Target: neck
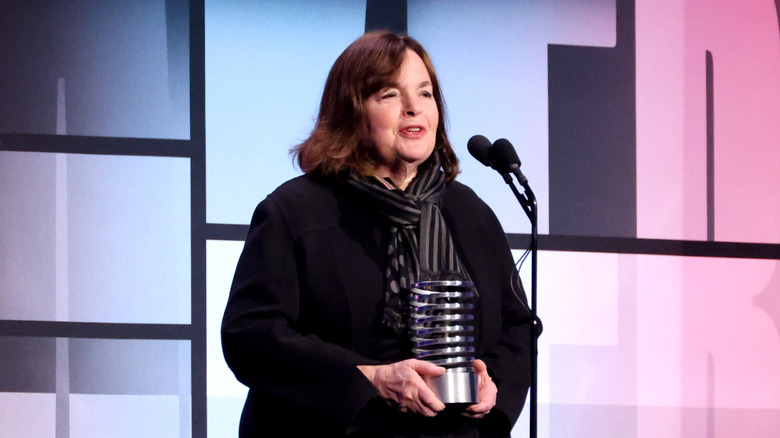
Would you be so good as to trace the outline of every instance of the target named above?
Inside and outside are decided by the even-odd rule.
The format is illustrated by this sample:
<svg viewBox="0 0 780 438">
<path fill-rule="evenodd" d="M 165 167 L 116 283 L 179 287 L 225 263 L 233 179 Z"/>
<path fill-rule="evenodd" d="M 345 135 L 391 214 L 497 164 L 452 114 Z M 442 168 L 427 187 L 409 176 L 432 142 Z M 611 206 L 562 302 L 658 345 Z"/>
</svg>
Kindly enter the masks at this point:
<svg viewBox="0 0 780 438">
<path fill-rule="evenodd" d="M 403 168 L 393 172 L 382 172 L 381 170 L 377 171 L 376 175 L 381 178 L 390 178 L 397 187 L 403 190 L 405 190 L 417 174 L 417 167 L 411 168 Z"/>
</svg>

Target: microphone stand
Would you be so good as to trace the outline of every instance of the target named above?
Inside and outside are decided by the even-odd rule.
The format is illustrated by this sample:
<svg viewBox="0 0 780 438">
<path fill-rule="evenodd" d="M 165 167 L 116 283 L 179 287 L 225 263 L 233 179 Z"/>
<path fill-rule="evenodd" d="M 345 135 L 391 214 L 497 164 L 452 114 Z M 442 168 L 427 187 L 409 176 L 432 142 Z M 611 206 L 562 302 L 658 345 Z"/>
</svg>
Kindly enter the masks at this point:
<svg viewBox="0 0 780 438">
<path fill-rule="evenodd" d="M 537 263 L 538 241 L 538 221 L 537 200 L 525 177 L 520 170 L 518 166 L 513 169 L 525 192 L 520 194 L 509 173 L 501 173 L 504 179 L 511 189 L 531 223 L 531 241 L 530 245 L 531 259 L 531 297 L 530 310 L 532 319 L 533 331 L 530 344 L 531 362 L 531 378 L 529 394 L 530 416 L 529 427 L 529 438 L 537 438 L 537 391 L 538 369 L 538 332 L 541 327 L 540 321 L 537 315 Z"/>
</svg>

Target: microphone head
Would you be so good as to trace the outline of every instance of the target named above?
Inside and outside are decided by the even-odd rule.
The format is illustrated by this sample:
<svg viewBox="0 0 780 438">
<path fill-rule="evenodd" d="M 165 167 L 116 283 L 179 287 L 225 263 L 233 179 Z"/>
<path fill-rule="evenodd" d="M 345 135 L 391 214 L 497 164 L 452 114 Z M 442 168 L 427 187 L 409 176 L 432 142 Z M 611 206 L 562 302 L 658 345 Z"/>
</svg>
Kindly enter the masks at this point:
<svg viewBox="0 0 780 438">
<path fill-rule="evenodd" d="M 468 140 L 467 147 L 470 154 L 485 166 L 492 167 L 491 156 L 491 150 L 493 146 L 487 138 L 481 135 L 475 135 Z"/>
<path fill-rule="evenodd" d="M 520 160 L 513 146 L 508 140 L 502 138 L 497 140 L 493 145 L 493 150 L 492 152 L 495 158 L 496 167 L 499 172 L 509 172 L 513 168 L 521 166 Z"/>
</svg>

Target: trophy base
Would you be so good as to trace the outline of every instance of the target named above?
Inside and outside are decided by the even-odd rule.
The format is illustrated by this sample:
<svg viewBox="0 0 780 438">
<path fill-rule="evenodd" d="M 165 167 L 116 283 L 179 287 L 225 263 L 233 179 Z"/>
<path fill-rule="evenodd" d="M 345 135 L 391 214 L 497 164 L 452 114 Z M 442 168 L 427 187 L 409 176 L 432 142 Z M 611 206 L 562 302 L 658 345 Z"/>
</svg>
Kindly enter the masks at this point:
<svg viewBox="0 0 780 438">
<path fill-rule="evenodd" d="M 474 404 L 478 402 L 478 375 L 471 371 L 462 371 L 448 370 L 442 375 L 437 377 L 429 378 L 427 382 L 429 386 L 436 396 L 445 404 Z"/>
</svg>

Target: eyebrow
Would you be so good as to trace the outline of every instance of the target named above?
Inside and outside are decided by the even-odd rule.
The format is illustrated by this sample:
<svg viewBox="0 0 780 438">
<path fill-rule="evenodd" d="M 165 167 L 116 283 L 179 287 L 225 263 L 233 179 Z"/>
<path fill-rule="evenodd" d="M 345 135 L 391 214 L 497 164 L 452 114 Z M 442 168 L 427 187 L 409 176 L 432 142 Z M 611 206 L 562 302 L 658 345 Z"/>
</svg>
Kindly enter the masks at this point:
<svg viewBox="0 0 780 438">
<path fill-rule="evenodd" d="M 424 88 L 428 86 L 433 86 L 431 81 L 427 80 L 425 80 L 419 84 L 417 88 L 419 89 Z M 400 88 L 400 86 L 398 82 L 397 81 L 393 81 L 385 86 L 384 88 Z"/>
</svg>

